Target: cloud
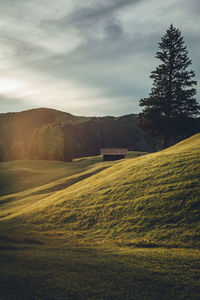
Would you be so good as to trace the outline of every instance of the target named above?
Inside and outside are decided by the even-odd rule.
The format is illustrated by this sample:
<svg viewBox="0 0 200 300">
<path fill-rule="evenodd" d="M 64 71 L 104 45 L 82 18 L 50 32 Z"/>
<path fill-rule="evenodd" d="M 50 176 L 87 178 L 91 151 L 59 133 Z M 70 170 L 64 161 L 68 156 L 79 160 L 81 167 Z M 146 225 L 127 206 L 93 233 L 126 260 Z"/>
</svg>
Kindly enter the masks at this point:
<svg viewBox="0 0 200 300">
<path fill-rule="evenodd" d="M 171 22 L 180 28 L 184 37 L 198 79 L 200 75 L 199 70 L 200 55 L 199 50 L 200 45 L 199 34 L 200 20 L 198 15 L 199 1 L 173 0 L 159 2 L 155 0 L 104 0 L 82 1 L 74 0 L 70 1 L 62 0 L 35 0 L 31 1 L 17 0 L 10 1 L 0 0 L 1 7 L 0 16 L 0 86 L 3 78 L 12 83 L 16 78 L 20 83 L 20 87 L 12 92 L 4 91 L 4 97 L 23 99 L 17 102 L 20 108 L 26 103 L 27 107 L 38 106 L 47 106 L 65 110 L 72 113 L 89 115 L 116 114 L 140 111 L 138 104 L 140 98 L 148 96 L 152 83 L 149 77 L 150 73 L 159 62 L 155 58 L 155 54 L 158 48 L 158 42 Z M 2 98 L 0 110 L 11 107 L 6 99 Z"/>
<path fill-rule="evenodd" d="M 0 112 L 3 113 L 8 112 L 12 112 L 26 110 L 32 108 L 34 108 L 34 106 L 30 106 L 30 104 L 26 101 L 22 99 L 11 97 L 0 94 Z"/>
<path fill-rule="evenodd" d="M 121 25 L 117 22 L 113 21 L 109 21 L 105 26 L 105 31 L 107 39 L 111 41 L 114 40 L 121 38 L 123 35 L 123 29 Z"/>
<path fill-rule="evenodd" d="M 80 28 L 79 26 L 82 25 L 88 25 L 92 23 L 96 23 L 100 21 L 101 19 L 105 19 L 109 17 L 115 13 L 118 10 L 131 5 L 136 5 L 134 4 L 140 3 L 145 0 L 113 0 L 107 1 L 103 0 L 101 1 L 95 1 L 91 4 L 93 5 L 88 4 L 79 6 L 74 9 L 70 14 L 66 16 L 60 21 L 60 25 L 64 25 L 71 24 Z M 87 3 L 87 0 L 86 2 L 83 3 Z"/>
</svg>

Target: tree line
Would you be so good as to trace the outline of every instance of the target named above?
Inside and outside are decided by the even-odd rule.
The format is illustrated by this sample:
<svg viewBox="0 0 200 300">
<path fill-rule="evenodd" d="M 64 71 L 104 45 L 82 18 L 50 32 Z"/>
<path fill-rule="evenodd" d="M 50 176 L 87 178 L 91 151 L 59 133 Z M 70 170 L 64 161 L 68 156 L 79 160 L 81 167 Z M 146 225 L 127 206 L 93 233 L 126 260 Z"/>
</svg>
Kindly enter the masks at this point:
<svg viewBox="0 0 200 300">
<path fill-rule="evenodd" d="M 118 118 L 114 117 L 91 118 L 83 122 L 59 122 L 60 115 L 57 111 L 58 117 L 56 124 L 54 119 L 52 119 L 53 123 L 42 124 L 30 126 L 30 128 L 26 128 L 26 133 L 22 132 L 24 124 L 32 122 L 32 118 L 35 119 L 35 113 L 37 116 L 37 111 L 34 111 L 32 115 L 28 112 L 28 118 L 23 120 L 23 126 L 19 126 L 19 122 L 21 122 L 21 112 L 17 117 L 17 122 L 11 120 L 9 124 L 5 122 L 0 125 L 8 130 L 0 130 L 0 137 L 2 148 L 0 145 L 0 153 L 4 153 L 2 160 L 23 159 L 40 159 L 57 160 L 70 161 L 74 158 L 96 155 L 99 155 L 100 148 L 115 147 L 127 148 L 131 150 L 151 152 L 156 150 L 156 141 L 153 140 L 144 132 L 138 129 L 136 125 L 136 115 L 131 115 L 123 116 Z M 44 114 L 49 113 L 48 109 L 45 109 Z M 10 133 L 14 131 L 14 135 Z"/>
<path fill-rule="evenodd" d="M 14 141 L 10 150 L 10 152 L 4 142 L 0 139 L 0 161 L 12 160 L 27 159 L 50 160 L 58 160 L 62 161 L 64 157 L 64 152 L 63 154 L 64 146 L 64 134 L 59 126 L 53 126 L 49 124 L 40 128 L 36 128 L 33 132 L 30 139 L 27 150 L 25 148 L 23 143 L 19 141 Z"/>
</svg>

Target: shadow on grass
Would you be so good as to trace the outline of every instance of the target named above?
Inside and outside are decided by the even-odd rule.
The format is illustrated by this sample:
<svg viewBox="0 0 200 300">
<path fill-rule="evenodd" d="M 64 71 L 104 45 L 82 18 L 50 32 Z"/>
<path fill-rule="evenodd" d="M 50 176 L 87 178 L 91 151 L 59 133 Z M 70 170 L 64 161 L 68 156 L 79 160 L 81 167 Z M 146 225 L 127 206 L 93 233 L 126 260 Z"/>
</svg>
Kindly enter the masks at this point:
<svg viewBox="0 0 200 300">
<path fill-rule="evenodd" d="M 20 251 L 7 249 L 1 250 L 0 261 L 0 294 L 3 299 L 102 299 L 198 299 L 198 292 L 200 280 L 200 273 L 196 267 L 197 260 L 182 255 L 173 257 L 169 252 L 155 252 L 149 249 L 144 251 L 136 250 L 133 253 L 90 248 L 72 247 L 49 248 L 46 246 L 34 245 Z M 186 263 L 190 265 L 189 270 L 186 266 Z"/>
</svg>

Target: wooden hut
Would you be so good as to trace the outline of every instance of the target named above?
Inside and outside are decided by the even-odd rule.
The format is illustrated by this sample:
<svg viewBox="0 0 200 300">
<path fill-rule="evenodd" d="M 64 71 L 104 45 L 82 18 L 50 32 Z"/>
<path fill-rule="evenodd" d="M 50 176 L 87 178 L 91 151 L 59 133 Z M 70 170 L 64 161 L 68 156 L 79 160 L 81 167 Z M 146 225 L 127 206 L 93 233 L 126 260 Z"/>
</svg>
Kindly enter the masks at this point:
<svg viewBox="0 0 200 300">
<path fill-rule="evenodd" d="M 112 161 L 121 159 L 125 158 L 125 156 L 127 153 L 127 149 L 125 148 L 103 148 L 101 149 L 100 150 L 100 154 L 103 155 L 103 160 L 106 161 Z"/>
</svg>

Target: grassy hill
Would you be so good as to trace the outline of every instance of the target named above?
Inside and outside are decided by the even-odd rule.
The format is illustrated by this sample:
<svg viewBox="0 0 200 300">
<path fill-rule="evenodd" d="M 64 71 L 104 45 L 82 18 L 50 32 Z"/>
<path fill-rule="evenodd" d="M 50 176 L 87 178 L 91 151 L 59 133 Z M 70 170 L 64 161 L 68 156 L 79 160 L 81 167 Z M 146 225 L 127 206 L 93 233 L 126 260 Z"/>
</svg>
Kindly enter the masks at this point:
<svg viewBox="0 0 200 300">
<path fill-rule="evenodd" d="M 15 171 L 16 181 L 11 180 L 0 198 L 0 295 L 5 299 L 148 299 L 198 299 L 200 280 L 200 237 L 199 233 L 200 227 L 200 133 L 170 148 L 156 153 L 139 156 L 139 153 L 133 152 L 124 160 L 113 162 L 102 162 L 100 157 L 78 159 L 70 163 L 22 161 L 1 163 L 0 180 Z M 20 174 L 27 170 L 21 181 Z"/>
<path fill-rule="evenodd" d="M 0 214 L 2 222 L 10 222 L 14 219 L 21 227 L 30 224 L 32 229 L 37 231 L 41 227 L 45 230 L 52 229 L 66 231 L 70 237 L 79 236 L 83 239 L 102 240 L 110 240 L 122 244 L 136 244 L 140 243 L 149 245 L 184 246 L 196 247 L 200 246 L 199 232 L 200 226 L 199 217 L 200 201 L 199 197 L 200 189 L 200 133 L 191 138 L 163 151 L 135 158 L 128 158 L 119 162 L 99 162 L 100 158 L 90 158 L 83 160 L 77 160 L 72 163 L 56 163 L 50 164 L 43 162 L 36 164 L 30 169 L 32 162 L 22 162 L 23 167 L 17 172 L 26 178 L 20 183 L 20 176 L 17 176 L 19 182 L 11 184 L 10 190 L 17 189 L 19 184 L 29 186 L 28 190 L 12 195 L 1 197 L 0 202 L 5 203 L 1 208 Z M 4 163 L 4 167 L 11 168 L 13 163 Z M 46 184 L 36 188 L 36 181 Z M 31 175 L 27 177 L 28 167 Z M 16 172 L 16 167 L 11 171 Z M 34 188 L 30 188 L 32 184 Z"/>
<path fill-rule="evenodd" d="M 12 194 L 23 191 L 30 190 L 27 192 L 32 192 L 32 189 L 41 186 L 39 190 L 44 191 L 47 186 L 51 186 L 55 190 L 61 189 L 61 186 L 57 186 L 63 182 L 63 186 L 67 182 L 69 178 L 74 177 L 74 175 L 80 175 L 85 172 L 90 174 L 95 166 L 96 171 L 101 170 L 105 168 L 111 164 L 101 164 L 102 158 L 100 157 L 90 157 L 92 158 L 81 159 L 77 159 L 70 163 L 61 162 L 57 161 L 46 161 L 20 160 L 5 162 L 1 162 L 0 175 L 0 196 L 5 195 Z"/>
</svg>

